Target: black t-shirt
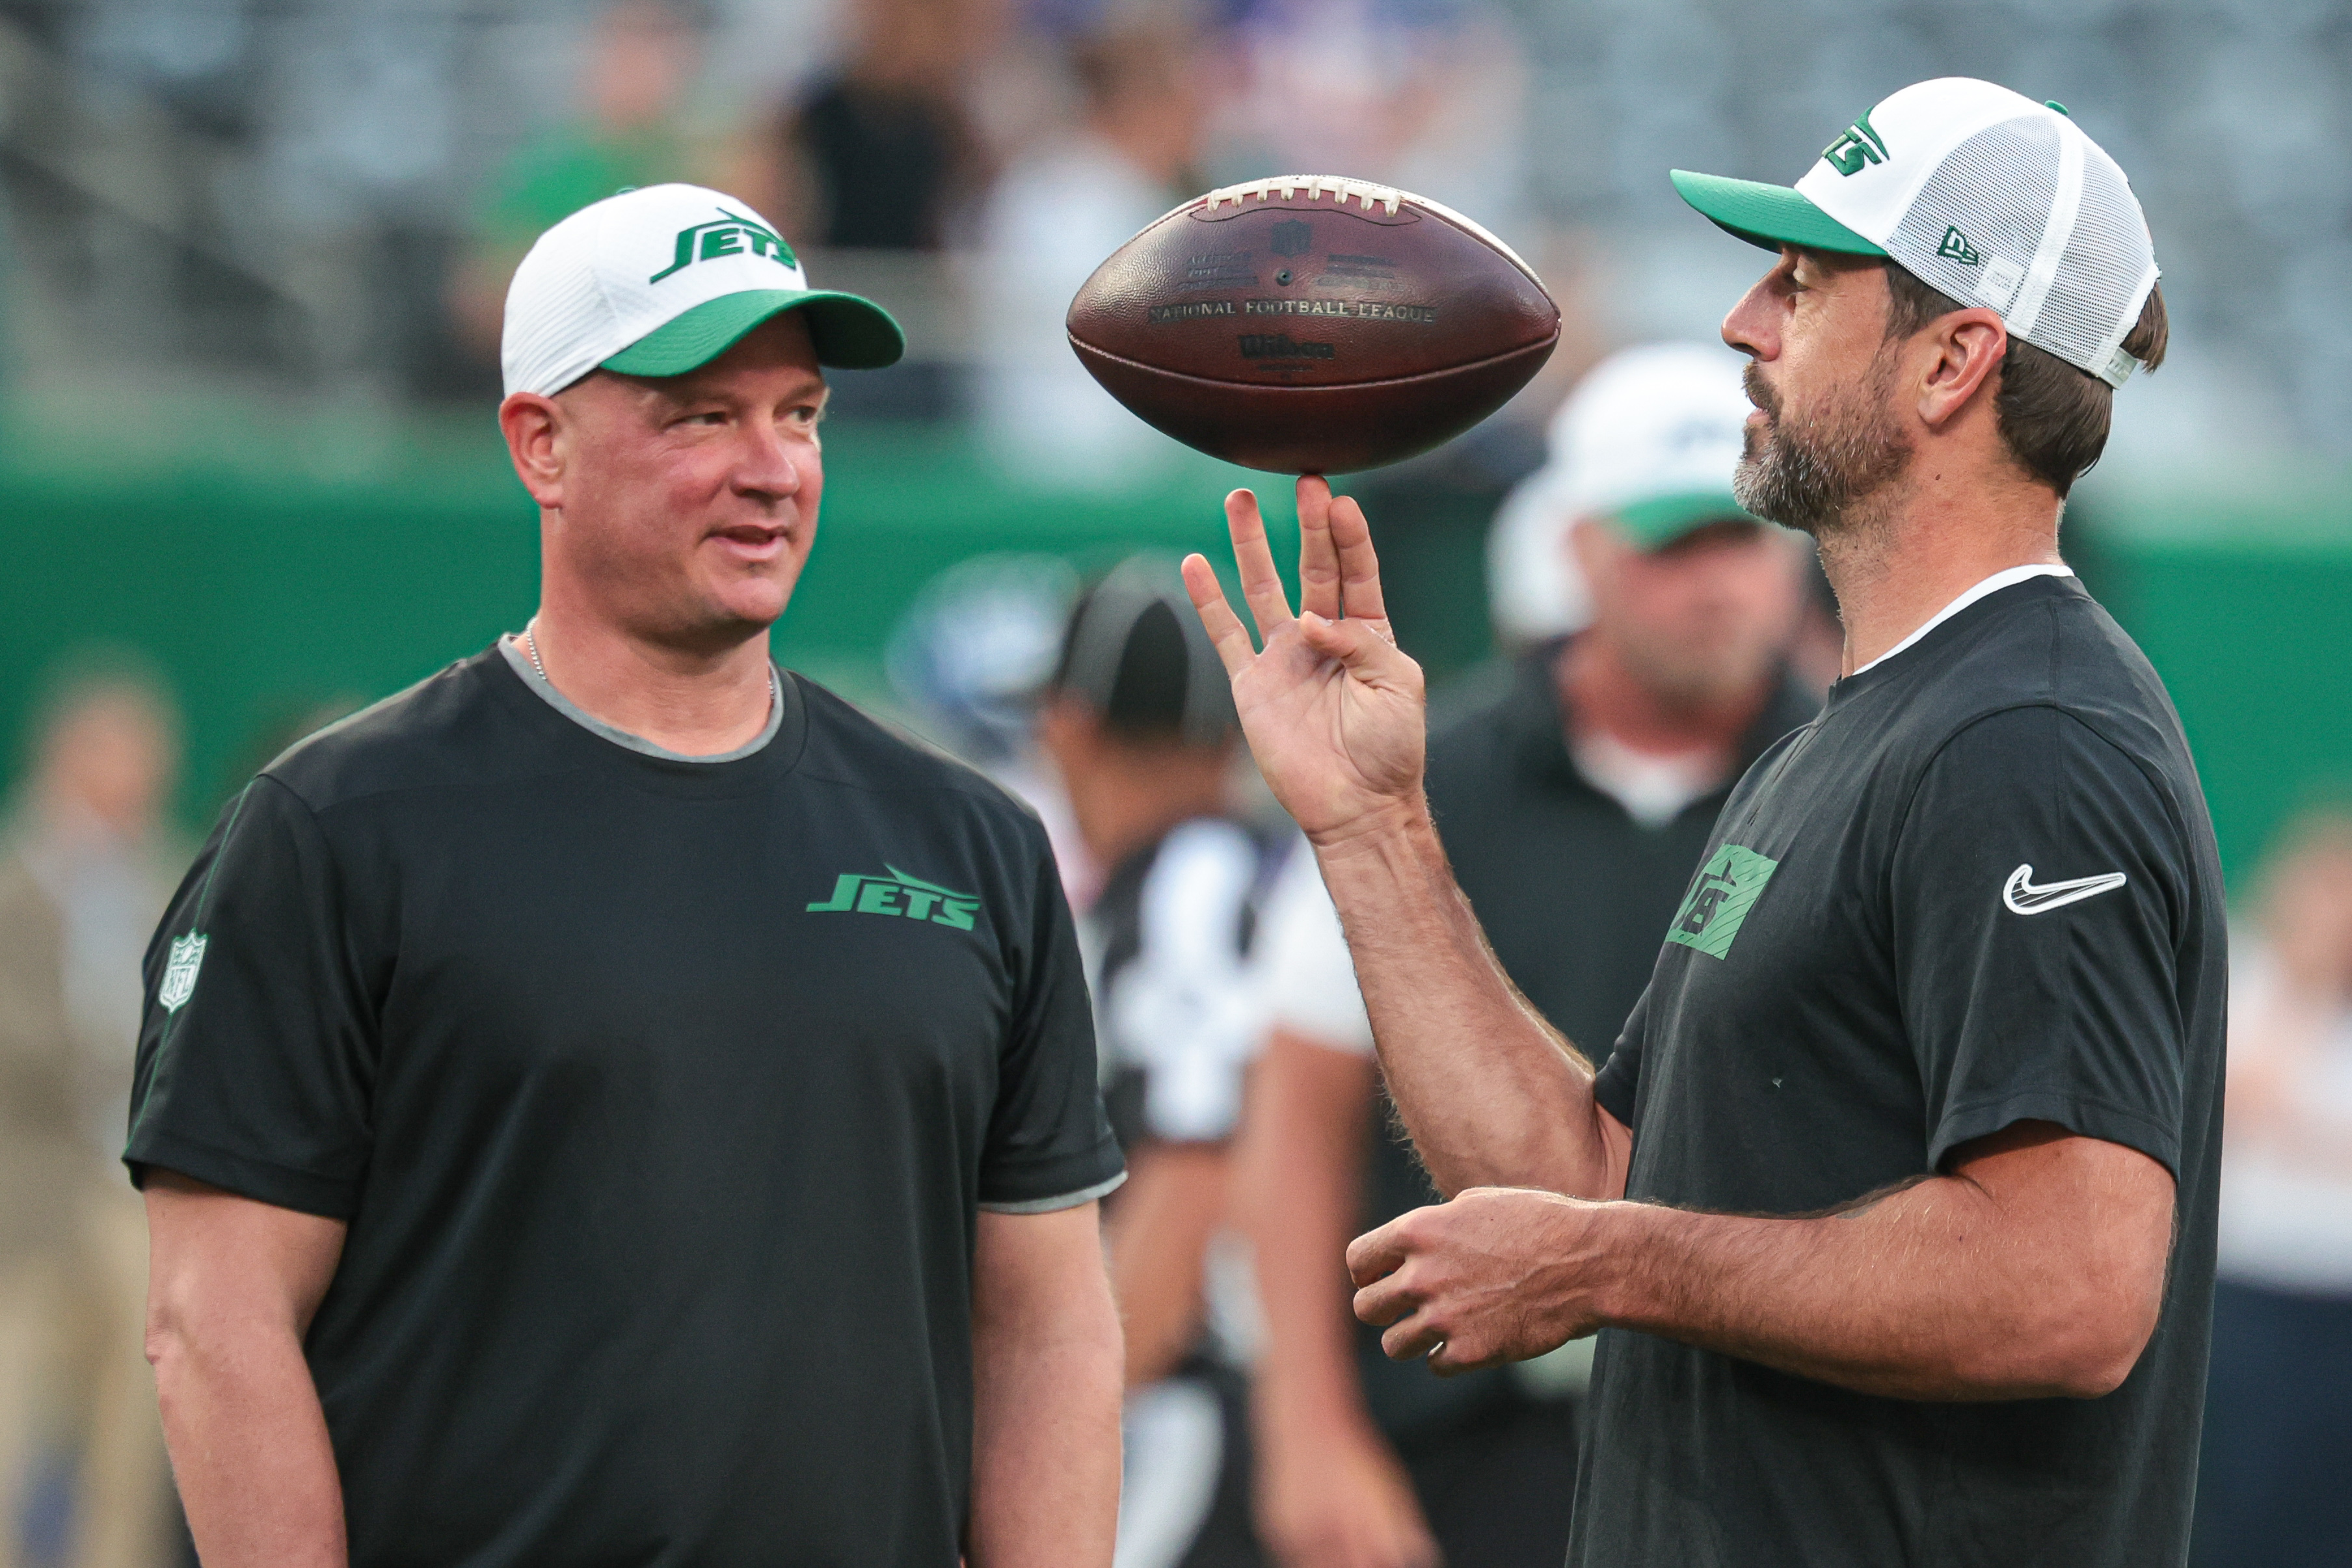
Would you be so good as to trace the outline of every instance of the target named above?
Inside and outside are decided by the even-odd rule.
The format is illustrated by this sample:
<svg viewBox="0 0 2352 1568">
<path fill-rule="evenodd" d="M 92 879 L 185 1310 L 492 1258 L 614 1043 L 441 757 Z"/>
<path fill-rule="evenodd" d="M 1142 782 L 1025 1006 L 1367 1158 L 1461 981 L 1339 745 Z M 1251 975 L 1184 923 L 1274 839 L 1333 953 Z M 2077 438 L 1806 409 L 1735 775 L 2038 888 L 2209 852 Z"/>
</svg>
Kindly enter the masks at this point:
<svg viewBox="0 0 2352 1568">
<path fill-rule="evenodd" d="M 1115 1180 L 1120 1162 L 1099 1106 L 1088 1004 L 1071 921 L 1040 825 L 978 776 L 892 737 L 820 687 L 787 675 L 775 738 L 734 761 L 663 760 L 599 737 L 555 711 L 492 650 L 321 734 L 274 762 L 227 811 L 156 936 L 127 1158 L 350 1225 L 342 1257 L 305 1344 L 341 1467 L 353 1564 L 884 1564 L 952 1568 L 966 1512 L 972 1429 L 971 1274 L 978 1207 L 1050 1208 Z"/>
<path fill-rule="evenodd" d="M 1960 1404 L 1874 1398 L 1638 1333 L 1603 1332 L 1593 1385 L 1597 1439 L 1581 1469 L 1572 1563 L 1586 1566 L 2150 1568 L 2184 1560 L 2193 1494 L 2213 1274 L 2226 950 L 2221 880 L 2206 807 L 2176 713 L 2140 652 L 2071 578 L 2040 578 L 2003 588 L 1961 611 L 1906 652 L 1838 684 L 1822 716 L 1761 758 L 1736 789 L 1595 1093 L 1634 1134 L 1627 1196 L 1697 1209 L 1780 1214 L 1822 1210 L 1940 1166 L 1955 1148 L 2024 1119 L 2044 1120 L 2150 1155 L 2177 1176 L 2177 1237 L 2159 1325 L 2134 1372 L 2105 1398 Z"/>
<path fill-rule="evenodd" d="M 1618 800 L 1588 781 L 1569 751 L 1556 671 L 1562 648 L 1554 643 L 1518 661 L 1509 686 L 1496 698 L 1442 717 L 1431 737 L 1425 789 L 1455 874 L 1506 972 L 1542 1015 L 1587 1054 L 1604 1055 L 1655 966 L 1658 938 L 1704 852 L 1730 780 L 1654 825 L 1636 821 Z M 1474 1414 L 1517 1402 L 1521 1385 L 1507 1368 L 1438 1379 L 1423 1364 L 1392 1361 L 1381 1351 L 1379 1328 L 1358 1324 L 1358 1361 L 1371 1411 L 1391 1437 L 1412 1440 Z M 1367 1163 L 1365 1230 L 1439 1198 L 1409 1149 L 1381 1117 Z M 1817 712 L 1817 703 L 1784 678 L 1743 736 L 1738 760 L 1742 767 Z"/>
</svg>

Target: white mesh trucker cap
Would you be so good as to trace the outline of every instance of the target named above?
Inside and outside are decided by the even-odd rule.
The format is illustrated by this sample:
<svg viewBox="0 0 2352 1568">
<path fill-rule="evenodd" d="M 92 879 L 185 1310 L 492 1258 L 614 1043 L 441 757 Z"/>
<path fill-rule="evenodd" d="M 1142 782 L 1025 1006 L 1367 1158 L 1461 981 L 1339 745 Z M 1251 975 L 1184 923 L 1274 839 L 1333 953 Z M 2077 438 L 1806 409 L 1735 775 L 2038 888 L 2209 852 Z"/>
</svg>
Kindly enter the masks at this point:
<svg viewBox="0 0 2352 1568">
<path fill-rule="evenodd" d="M 2144 214 L 2121 169 L 2055 104 L 2041 104 L 1987 81 L 1948 77 L 1906 87 L 1881 101 L 1841 133 L 1793 189 L 1674 170 L 1671 178 L 1686 202 L 1727 231 L 1769 249 L 1784 246 L 1892 258 L 1928 285 L 1965 305 L 1987 305 L 2000 316 L 2012 334 L 2119 388 L 2139 363 L 2121 348 L 2159 275 Z"/>
<path fill-rule="evenodd" d="M 587 206 L 545 231 L 518 267 L 507 297 L 501 350 L 504 391 L 554 394 L 598 368 L 652 377 L 683 374 L 715 359 L 761 323 L 787 309 L 803 310 L 820 364 L 846 369 L 881 368 L 898 361 L 905 345 L 900 329 L 882 308 L 852 294 L 811 289 L 793 249 L 745 204 L 714 191 L 678 183 L 626 191 Z"/>
</svg>

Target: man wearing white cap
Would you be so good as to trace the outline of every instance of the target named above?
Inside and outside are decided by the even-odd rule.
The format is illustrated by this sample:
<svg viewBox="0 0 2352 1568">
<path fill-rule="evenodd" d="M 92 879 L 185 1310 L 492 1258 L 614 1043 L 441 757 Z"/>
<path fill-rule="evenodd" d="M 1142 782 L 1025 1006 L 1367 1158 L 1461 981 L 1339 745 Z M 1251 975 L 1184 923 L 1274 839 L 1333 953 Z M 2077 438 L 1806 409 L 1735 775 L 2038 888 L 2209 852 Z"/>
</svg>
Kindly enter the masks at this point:
<svg viewBox="0 0 2352 1568">
<path fill-rule="evenodd" d="M 2163 355 L 2166 327 L 2146 225 L 2120 170 L 2061 111 L 1979 81 L 1937 80 L 1898 91 L 1844 130 L 1794 191 L 1677 175 L 1694 205 L 1780 258 L 1725 321 L 1756 401 L 1737 487 L 1750 510 L 1814 533 L 1846 622 L 1844 671 L 1821 716 L 1765 753 L 1732 792 L 1634 1009 L 1598 1071 L 1515 993 L 1454 885 L 1423 801 L 1420 672 L 1391 643 L 1361 512 L 1304 484 L 1303 609 L 1292 618 L 1249 497 L 1228 502 L 1261 654 L 1195 559 L 1186 567 L 1265 774 L 1309 835 L 1346 927 L 1391 1090 L 1447 1204 L 1412 1212 L 1352 1244 L 1358 1315 L 1386 1327 L 1387 1352 L 1456 1371 L 1523 1357 L 1601 1329 L 1570 1561 L 1576 1564 L 2139 1565 L 2183 1562 L 2194 1484 L 2213 1269 L 2224 972 L 2222 886 L 2208 815 L 2179 722 L 2154 671 L 2058 559 L 2063 495 L 2105 444 L 2112 388 Z"/>
<path fill-rule="evenodd" d="M 1803 541 L 1746 516 L 1730 491 L 1746 412 L 1738 359 L 1718 345 L 1660 344 L 1622 351 L 1588 373 L 1554 421 L 1545 505 L 1572 520 L 1550 530 L 1558 566 L 1591 583 L 1590 624 L 1576 635 L 1549 637 L 1513 662 L 1507 689 L 1433 726 L 1427 790 L 1457 878 L 1512 981 L 1550 1024 L 1575 1039 L 1614 1030 L 1646 984 L 1661 931 L 1682 896 L 1731 784 L 1762 749 L 1811 716 L 1818 706 L 1780 665 L 1800 603 Z M 1274 1030 L 1257 1067 L 1243 1140 L 1243 1193 L 1269 1336 L 1257 1379 L 1263 1529 L 1286 1568 L 1415 1568 L 1435 1546 L 1449 1568 L 1557 1568 L 1566 1545 L 1576 1433 L 1574 1354 L 1537 1369 L 1496 1368 L 1441 1381 L 1422 1366 L 1386 1361 L 1374 1329 L 1345 1335 L 1346 1280 L 1334 1265 L 1350 1235 L 1434 1200 L 1425 1178 L 1379 1113 L 1373 1047 L 1339 928 L 1310 854 L 1293 855 L 1261 920 L 1258 953 Z"/>
<path fill-rule="evenodd" d="M 1108 1564 L 1117 1495 L 1120 1347 L 1094 1215 L 1122 1167 L 1100 1106 L 1083 967 L 1050 852 L 1037 821 L 974 774 L 899 741 L 769 657 L 768 636 L 807 558 L 817 520 L 825 366 L 884 366 L 900 351 L 898 327 L 870 302 L 809 288 L 791 246 L 745 206 L 716 192 L 664 184 L 600 201 L 550 229 L 519 268 L 506 304 L 502 429 L 541 517 L 542 601 L 524 631 L 301 744 L 265 768 L 225 814 L 152 946 L 128 1160 L 147 1192 L 154 1255 L 150 1339 L 176 1473 L 199 1551 L 209 1563 L 332 1564 Z"/>
</svg>

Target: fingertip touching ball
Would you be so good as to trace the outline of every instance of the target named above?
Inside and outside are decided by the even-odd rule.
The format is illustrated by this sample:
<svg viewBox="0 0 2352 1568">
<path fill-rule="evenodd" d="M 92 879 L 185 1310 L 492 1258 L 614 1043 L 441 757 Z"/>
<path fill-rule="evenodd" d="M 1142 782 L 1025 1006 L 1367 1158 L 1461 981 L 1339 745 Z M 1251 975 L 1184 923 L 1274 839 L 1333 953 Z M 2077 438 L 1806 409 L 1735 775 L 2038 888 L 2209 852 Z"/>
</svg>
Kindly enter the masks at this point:
<svg viewBox="0 0 2352 1568">
<path fill-rule="evenodd" d="M 1223 188 L 1181 205 L 1139 233 L 1100 266 L 1071 302 L 1066 323 L 1071 346 L 1090 372 L 1119 402 L 1157 429 L 1199 450 L 1247 467 L 1292 474 L 1350 472 L 1391 464 L 1428 450 L 1467 430 L 1510 400 L 1547 361 L 1560 333 L 1559 310 L 1531 269 L 1498 238 L 1439 204 L 1388 187 L 1341 178 L 1296 175 Z"/>
</svg>

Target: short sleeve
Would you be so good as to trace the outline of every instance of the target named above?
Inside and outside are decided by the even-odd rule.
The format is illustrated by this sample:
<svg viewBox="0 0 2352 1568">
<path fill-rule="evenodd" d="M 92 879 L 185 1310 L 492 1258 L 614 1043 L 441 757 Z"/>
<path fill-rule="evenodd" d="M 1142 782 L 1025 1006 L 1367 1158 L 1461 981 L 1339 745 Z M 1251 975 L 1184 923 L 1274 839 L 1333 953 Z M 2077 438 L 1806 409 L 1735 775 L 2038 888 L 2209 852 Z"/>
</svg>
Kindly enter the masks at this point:
<svg viewBox="0 0 2352 1568">
<path fill-rule="evenodd" d="M 178 892 L 149 950 L 144 966 L 145 1000 L 125 1159 L 136 1182 L 160 1166 L 260 1202 L 339 1219 L 352 1216 L 372 1151 L 371 1099 L 376 1030 L 350 939 L 334 856 L 311 811 L 283 785 L 262 776 L 234 801 Z"/>
<path fill-rule="evenodd" d="M 1103 1108 L 1098 1085 L 1094 1020 L 1075 927 L 1054 861 L 1039 829 L 1030 874 L 1030 926 L 1000 1065 L 997 1094 L 979 1174 L 979 1207 L 996 1212 L 1045 1212 L 1075 1206 L 1108 1193 L 1124 1177 L 1123 1162 Z"/>
<path fill-rule="evenodd" d="M 2046 1120 L 2080 1134 L 2134 1147 L 2177 1171 L 2181 1139 L 2186 1032 L 2178 983 L 2179 931 L 2196 904 L 2185 831 L 2156 775 L 2079 718 L 2053 706 L 2005 709 L 1962 730 L 1932 760 L 1907 810 L 1889 873 L 1891 937 L 1901 1010 L 1924 1087 L 1930 1165 L 1938 1166 L 1954 1148 L 2023 1120 Z"/>
<path fill-rule="evenodd" d="M 1345 936 L 1310 848 L 1302 841 L 1292 851 L 1267 899 L 1251 966 L 1268 1028 L 1279 1028 L 1329 1049 L 1357 1055 L 1370 1055 L 1375 1044 Z"/>
<path fill-rule="evenodd" d="M 1607 1113 L 1630 1129 L 1633 1124 L 1651 990 L 1646 985 L 1607 1058 L 1596 1074 L 1593 1088 L 1594 1100 Z"/>
</svg>

